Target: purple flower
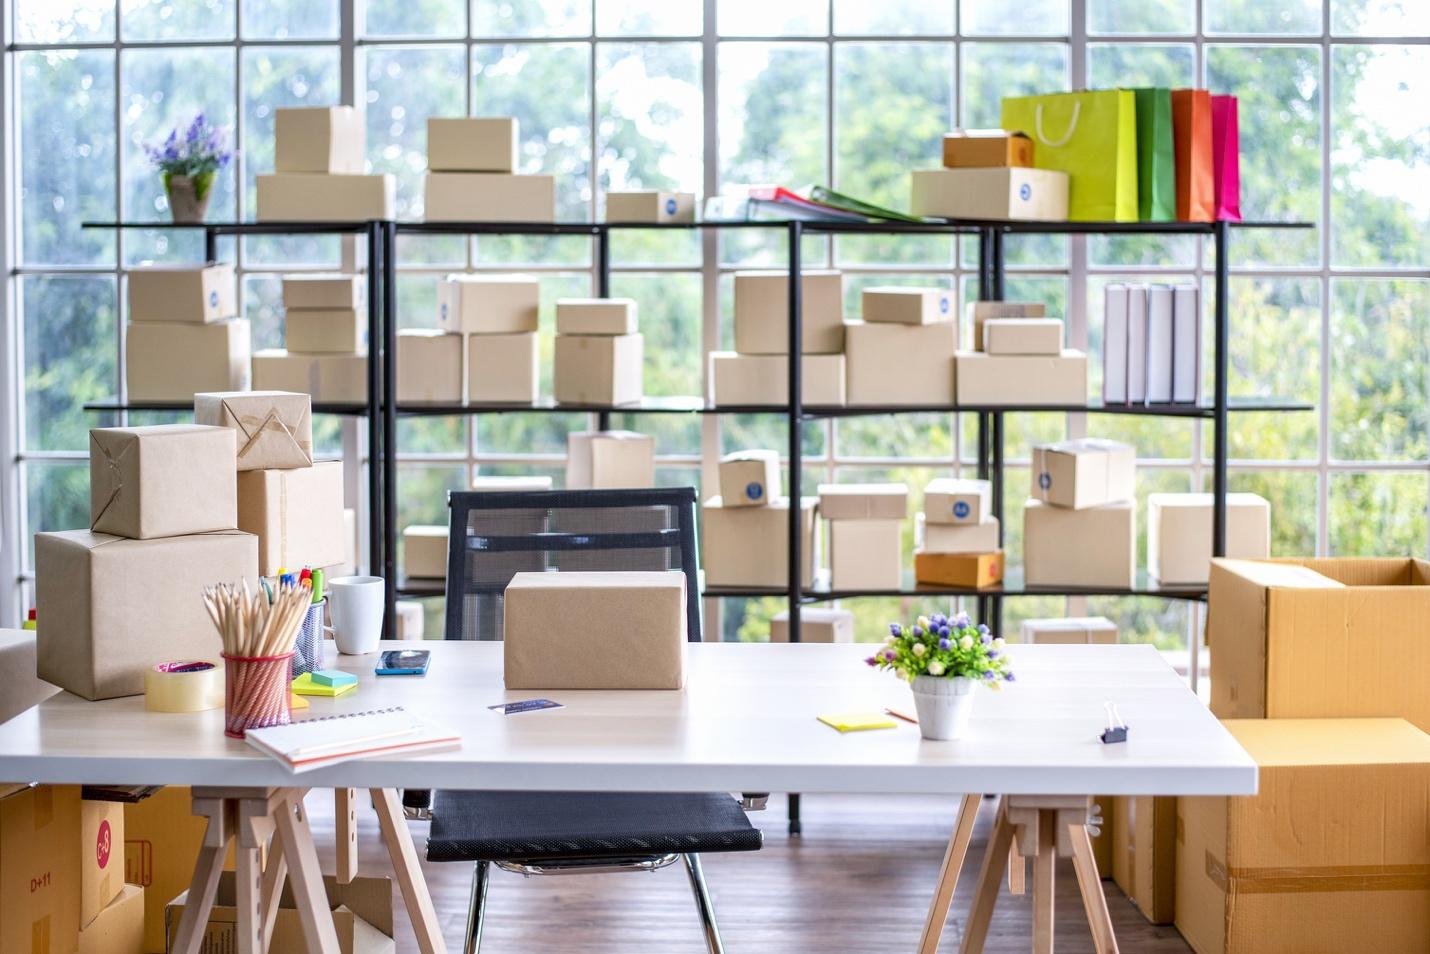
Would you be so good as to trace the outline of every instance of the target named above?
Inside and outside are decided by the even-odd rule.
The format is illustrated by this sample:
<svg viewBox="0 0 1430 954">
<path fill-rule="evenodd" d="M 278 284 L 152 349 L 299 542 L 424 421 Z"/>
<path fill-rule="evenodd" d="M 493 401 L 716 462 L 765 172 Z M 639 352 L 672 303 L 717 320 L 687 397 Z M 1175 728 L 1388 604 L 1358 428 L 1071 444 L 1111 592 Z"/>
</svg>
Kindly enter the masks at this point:
<svg viewBox="0 0 1430 954">
<path fill-rule="evenodd" d="M 951 646 L 949 639 L 945 638 L 940 638 L 938 645 L 941 650 L 948 650 Z"/>
<path fill-rule="evenodd" d="M 993 637 L 986 631 L 984 631 L 980 638 L 983 645 L 988 645 L 992 643 Z"/>
<path fill-rule="evenodd" d="M 1015 681 L 1015 676 L 1011 671 L 1004 673 L 1004 677 L 1005 681 Z"/>
<path fill-rule="evenodd" d="M 965 612 L 960 612 L 953 620 L 953 624 L 959 628 L 963 628 L 969 626 L 971 622 L 969 615 Z"/>
<path fill-rule="evenodd" d="M 895 651 L 891 649 L 885 649 L 883 653 L 884 658 L 889 661 L 893 661 L 896 657 Z"/>
<path fill-rule="evenodd" d="M 922 638 L 924 634 L 924 630 L 918 626 L 914 626 L 912 630 L 912 635 L 916 638 Z"/>
<path fill-rule="evenodd" d="M 979 634 L 987 635 L 991 632 L 989 628 L 986 624 L 980 623 L 978 627 Z"/>
<path fill-rule="evenodd" d="M 866 658 L 865 662 L 867 665 L 873 667 L 877 665 L 877 658 L 873 656 Z"/>
<path fill-rule="evenodd" d="M 939 632 L 940 637 L 947 637 L 951 634 L 951 630 L 949 626 L 945 625 L 940 627 Z"/>
<path fill-rule="evenodd" d="M 891 623 L 889 626 L 889 630 L 892 635 L 897 638 L 903 636 L 901 624 L 895 623 Z"/>
<path fill-rule="evenodd" d="M 986 654 L 990 660 L 998 659 L 1001 654 L 996 650 L 991 650 Z"/>
<path fill-rule="evenodd" d="M 982 675 L 983 680 L 992 680 L 995 678 L 996 674 L 993 670 L 987 670 Z"/>
</svg>

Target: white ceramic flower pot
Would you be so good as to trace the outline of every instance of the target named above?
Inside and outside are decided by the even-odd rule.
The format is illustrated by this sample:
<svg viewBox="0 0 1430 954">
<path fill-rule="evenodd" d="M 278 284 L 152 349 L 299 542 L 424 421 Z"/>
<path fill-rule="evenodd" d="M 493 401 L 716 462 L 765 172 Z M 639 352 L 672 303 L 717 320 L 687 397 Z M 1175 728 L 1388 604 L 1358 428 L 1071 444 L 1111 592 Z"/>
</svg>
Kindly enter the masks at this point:
<svg viewBox="0 0 1430 954">
<path fill-rule="evenodd" d="M 977 681 L 966 677 L 947 678 L 925 675 L 915 677 L 911 684 L 918 721 L 923 738 L 934 740 L 951 740 L 960 738 L 966 733 L 972 710 Z"/>
</svg>

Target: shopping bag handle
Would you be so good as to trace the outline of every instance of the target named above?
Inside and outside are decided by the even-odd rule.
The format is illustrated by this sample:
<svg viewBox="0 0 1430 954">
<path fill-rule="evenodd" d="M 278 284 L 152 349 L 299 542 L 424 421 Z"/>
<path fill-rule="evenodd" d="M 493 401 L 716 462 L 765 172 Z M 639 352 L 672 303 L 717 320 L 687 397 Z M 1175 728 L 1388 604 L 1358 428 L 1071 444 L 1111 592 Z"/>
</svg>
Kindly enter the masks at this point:
<svg viewBox="0 0 1430 954">
<path fill-rule="evenodd" d="M 1080 117 L 1081 100 L 1074 101 L 1074 107 L 1070 121 L 1064 135 L 1058 140 L 1052 140 L 1047 137 L 1043 129 L 1044 103 L 1037 103 L 1035 114 L 1036 133 L 1040 142 L 1051 147 L 1060 147 L 1067 144 L 1074 134 Z"/>
</svg>

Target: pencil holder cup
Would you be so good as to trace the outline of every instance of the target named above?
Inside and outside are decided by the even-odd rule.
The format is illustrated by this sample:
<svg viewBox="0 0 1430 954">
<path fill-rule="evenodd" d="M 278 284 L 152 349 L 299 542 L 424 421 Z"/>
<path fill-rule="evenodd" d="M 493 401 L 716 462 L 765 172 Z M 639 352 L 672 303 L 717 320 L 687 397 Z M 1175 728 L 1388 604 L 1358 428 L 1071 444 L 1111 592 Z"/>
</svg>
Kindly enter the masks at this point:
<svg viewBox="0 0 1430 954">
<path fill-rule="evenodd" d="M 225 736 L 243 739 L 247 730 L 287 724 L 291 722 L 291 669 L 295 652 L 262 657 L 243 657 L 223 655 L 225 662 Z"/>
<path fill-rule="evenodd" d="M 325 668 L 324 612 L 327 600 L 321 600 L 311 605 L 298 631 L 291 676 L 295 678 L 306 673 L 310 673 Z"/>
</svg>

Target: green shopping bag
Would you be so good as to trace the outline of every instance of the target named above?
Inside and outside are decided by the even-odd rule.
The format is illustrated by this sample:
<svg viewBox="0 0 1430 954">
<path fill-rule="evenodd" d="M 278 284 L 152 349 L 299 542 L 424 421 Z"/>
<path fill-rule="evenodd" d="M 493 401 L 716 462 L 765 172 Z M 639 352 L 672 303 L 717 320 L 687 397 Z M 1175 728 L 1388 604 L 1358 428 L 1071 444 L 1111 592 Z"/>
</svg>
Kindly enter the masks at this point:
<svg viewBox="0 0 1430 954">
<path fill-rule="evenodd" d="M 1165 88 L 1134 88 L 1137 132 L 1137 173 L 1140 221 L 1176 221 L 1176 164 L 1173 143 L 1173 127 L 1170 90 Z"/>
<path fill-rule="evenodd" d="M 1076 221 L 1138 221 L 1137 134 L 1134 93 L 1129 90 L 1102 90 L 1008 98 L 1002 99 L 1001 124 L 1003 129 L 1024 132 L 1034 139 L 1034 166 L 1066 172 L 1069 176 L 1069 219 Z"/>
</svg>

